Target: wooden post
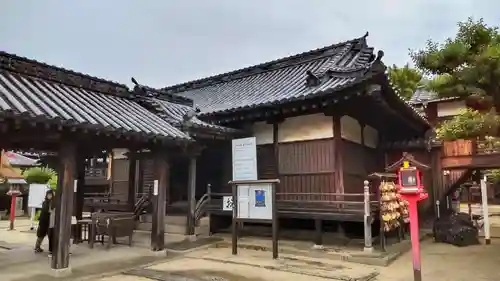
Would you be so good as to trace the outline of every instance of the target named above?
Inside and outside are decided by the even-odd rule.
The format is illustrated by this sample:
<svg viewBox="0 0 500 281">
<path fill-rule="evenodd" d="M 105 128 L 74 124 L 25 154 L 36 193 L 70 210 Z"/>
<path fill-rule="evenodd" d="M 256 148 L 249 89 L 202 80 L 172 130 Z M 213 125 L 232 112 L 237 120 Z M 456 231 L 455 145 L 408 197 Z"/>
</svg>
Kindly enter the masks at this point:
<svg viewBox="0 0 500 281">
<path fill-rule="evenodd" d="M 343 174 L 343 170 L 342 143 L 341 116 L 336 113 L 333 117 L 334 147 L 334 190 L 330 192 L 339 193 L 343 193 L 344 191 Z M 343 201 L 344 199 L 342 197 L 336 196 L 335 201 Z M 338 207 L 342 209 L 342 204 L 339 204 Z"/>
<path fill-rule="evenodd" d="M 279 237 L 279 223 L 278 210 L 276 194 L 280 183 L 279 184 L 279 180 L 277 183 L 273 183 L 272 190 L 272 243 L 273 259 L 277 259 L 279 250 L 278 247 L 279 247 L 278 243 Z"/>
<path fill-rule="evenodd" d="M 318 249 L 322 249 L 323 247 L 323 239 L 322 220 L 318 218 L 316 218 L 315 221 L 315 242 L 314 240 L 315 246 L 314 244 L 313 248 Z"/>
<path fill-rule="evenodd" d="M 489 213 L 488 199 L 487 190 L 487 177 L 485 174 L 483 178 L 480 182 L 481 190 L 482 202 L 483 218 L 483 222 L 484 222 L 483 226 L 485 238 L 485 244 L 489 245 L 491 242 L 490 230 Z"/>
<path fill-rule="evenodd" d="M 194 215 L 196 203 L 195 192 L 196 194 L 196 178 L 197 170 L 196 172 L 197 166 L 197 155 L 191 154 L 189 157 L 188 183 L 188 190 L 187 194 L 188 200 L 188 209 L 186 229 L 186 235 L 195 235 L 195 219 L 196 219 Z"/>
<path fill-rule="evenodd" d="M 136 188 L 135 190 L 136 185 L 136 181 L 137 159 L 137 154 L 135 148 L 134 150 L 130 150 L 128 154 L 129 165 L 128 182 L 128 195 L 127 199 L 130 210 L 134 210 L 136 197 Z"/>
<path fill-rule="evenodd" d="M 234 183 L 231 188 L 232 188 L 232 200 L 233 204 L 232 225 L 232 253 L 233 255 L 237 255 L 238 250 L 237 252 L 238 231 L 238 224 L 237 219 L 238 221 L 238 208 L 237 191 L 237 187 Z"/>
<path fill-rule="evenodd" d="M 166 153 L 158 152 L 155 156 L 155 174 L 157 179 L 154 181 L 153 196 L 154 207 L 151 237 L 151 249 L 154 251 L 160 251 L 164 250 L 165 244 L 164 238 L 165 218 L 166 213 L 165 207 L 168 189 L 169 189 L 169 162 Z"/>
<path fill-rule="evenodd" d="M 84 203 L 84 197 L 85 175 L 85 157 L 81 155 L 77 159 L 76 168 L 77 166 L 77 175 L 76 173 L 77 181 L 77 185 L 75 197 L 75 206 L 73 214 L 77 220 L 81 220 L 82 218 Z M 82 239 L 82 228 L 81 224 L 77 224 L 74 228 L 75 229 L 74 238 L 74 243 L 80 243 Z"/>
<path fill-rule="evenodd" d="M 71 227 L 71 216 L 73 212 L 73 208 L 74 184 L 76 168 L 76 145 L 69 141 L 62 141 L 58 155 L 60 163 L 58 177 L 58 184 L 55 197 L 56 203 L 55 213 L 54 244 L 53 255 L 51 263 L 51 267 L 56 270 L 69 270 L 69 254 Z"/>
<path fill-rule="evenodd" d="M 364 182 L 364 238 L 365 242 L 364 251 L 367 252 L 373 252 L 372 239 L 372 218 L 371 213 L 370 196 L 369 183 L 366 179 Z"/>
</svg>

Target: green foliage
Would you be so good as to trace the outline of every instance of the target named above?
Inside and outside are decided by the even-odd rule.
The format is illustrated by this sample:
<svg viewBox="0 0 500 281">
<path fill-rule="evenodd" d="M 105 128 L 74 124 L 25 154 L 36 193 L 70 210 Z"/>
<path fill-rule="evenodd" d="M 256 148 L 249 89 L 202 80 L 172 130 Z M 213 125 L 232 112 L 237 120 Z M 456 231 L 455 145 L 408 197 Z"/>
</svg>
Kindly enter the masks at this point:
<svg viewBox="0 0 500 281">
<path fill-rule="evenodd" d="M 437 138 L 446 141 L 451 141 L 459 139 L 468 139 L 495 135 L 497 134 L 497 130 L 500 124 L 500 117 L 493 111 L 485 113 L 471 109 L 466 109 L 451 119 L 443 122 L 435 129 Z"/>
<path fill-rule="evenodd" d="M 426 74 L 435 75 L 434 80 L 429 83 L 429 88 L 443 97 L 458 96 L 462 96 L 466 97 L 471 95 L 491 97 L 497 111 L 500 109 L 500 35 L 497 27 L 488 26 L 481 18 L 478 22 L 470 18 L 467 21 L 458 23 L 458 31 L 454 38 L 449 38 L 442 43 L 438 43 L 428 40 L 427 45 L 424 49 L 411 52 L 411 56 L 417 68 L 421 70 Z"/>
<path fill-rule="evenodd" d="M 24 171 L 23 175 L 28 184 L 44 184 L 48 183 L 51 178 L 56 174 L 54 170 L 47 167 L 34 167 Z"/>
<path fill-rule="evenodd" d="M 389 78 L 397 93 L 407 100 L 411 98 L 417 87 L 421 85 L 422 77 L 422 73 L 418 70 L 410 67 L 408 63 L 402 67 L 398 67 L 394 65 L 388 68 Z"/>
<path fill-rule="evenodd" d="M 50 188 L 54 191 L 57 189 L 58 176 L 55 172 L 50 179 L 47 184 L 48 184 Z"/>
<path fill-rule="evenodd" d="M 40 217 L 41 210 L 37 210 L 34 217 L 34 221 L 37 221 L 35 222 L 39 221 L 39 217 Z"/>
</svg>

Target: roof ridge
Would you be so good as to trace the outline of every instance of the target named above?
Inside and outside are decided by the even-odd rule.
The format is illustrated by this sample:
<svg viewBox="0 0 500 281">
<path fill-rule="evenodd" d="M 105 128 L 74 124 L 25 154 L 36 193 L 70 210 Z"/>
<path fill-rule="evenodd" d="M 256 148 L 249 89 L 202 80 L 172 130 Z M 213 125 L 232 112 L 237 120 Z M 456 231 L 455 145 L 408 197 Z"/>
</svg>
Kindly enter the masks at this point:
<svg viewBox="0 0 500 281">
<path fill-rule="evenodd" d="M 129 88 L 124 84 L 108 80 L 107 80 L 61 67 L 50 65 L 46 63 L 2 51 L 0 51 L 0 69 L 3 69 L 7 71 L 55 82 L 75 87 L 82 88 L 107 94 L 113 94 L 121 96 L 128 96 Z"/>
<path fill-rule="evenodd" d="M 323 58 L 332 54 L 327 52 L 335 48 L 350 44 L 357 43 L 364 39 L 365 43 L 368 35 L 368 31 L 361 37 L 337 43 L 297 54 L 246 67 L 216 75 L 172 85 L 161 89 L 163 91 L 170 93 L 175 93 L 204 87 L 218 83 L 239 79 L 250 75 L 254 75 L 258 73 L 262 73 L 273 70 L 279 69 L 300 63 Z"/>
</svg>

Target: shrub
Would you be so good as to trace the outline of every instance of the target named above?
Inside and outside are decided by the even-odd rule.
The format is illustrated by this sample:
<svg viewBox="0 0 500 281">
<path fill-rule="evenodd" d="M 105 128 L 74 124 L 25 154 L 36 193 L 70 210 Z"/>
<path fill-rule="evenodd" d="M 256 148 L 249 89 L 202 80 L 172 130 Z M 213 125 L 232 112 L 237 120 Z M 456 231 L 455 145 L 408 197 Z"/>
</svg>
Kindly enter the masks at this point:
<svg viewBox="0 0 500 281">
<path fill-rule="evenodd" d="M 50 188 L 54 191 L 57 189 L 58 177 L 58 176 L 55 172 L 50 179 L 47 184 L 48 184 Z"/>
<path fill-rule="evenodd" d="M 494 110 L 486 113 L 471 109 L 466 109 L 451 119 L 443 122 L 435 129 L 437 138 L 444 141 L 451 141 L 461 139 L 467 139 L 490 136 L 496 136 L 500 122 L 500 118 Z"/>
<path fill-rule="evenodd" d="M 56 174 L 54 170 L 47 167 L 32 167 L 34 168 L 27 169 L 23 174 L 23 175 L 25 179 L 28 184 L 47 184 Z"/>
</svg>

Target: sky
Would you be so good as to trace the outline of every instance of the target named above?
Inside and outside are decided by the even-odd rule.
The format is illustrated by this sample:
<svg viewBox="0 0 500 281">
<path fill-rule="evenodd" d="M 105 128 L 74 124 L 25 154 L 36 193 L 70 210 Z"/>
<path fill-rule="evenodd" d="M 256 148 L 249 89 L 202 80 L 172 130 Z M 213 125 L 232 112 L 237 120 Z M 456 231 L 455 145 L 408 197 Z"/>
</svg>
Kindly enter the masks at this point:
<svg viewBox="0 0 500 281">
<path fill-rule="evenodd" d="M 488 0 L 258 0 L 91 0 L 78 1 L 58 0 L 0 0 L 0 50 L 129 85 L 131 77 L 135 77 L 139 83 L 159 88 L 233 70 L 359 37 L 369 31 L 368 44 L 385 52 L 383 61 L 388 65 L 403 65 L 410 61 L 407 50 L 422 48 L 428 39 L 442 40 L 456 33 L 456 22 L 466 20 L 470 15 L 477 19 L 483 17 L 488 24 L 500 26 L 500 1 Z"/>
</svg>

